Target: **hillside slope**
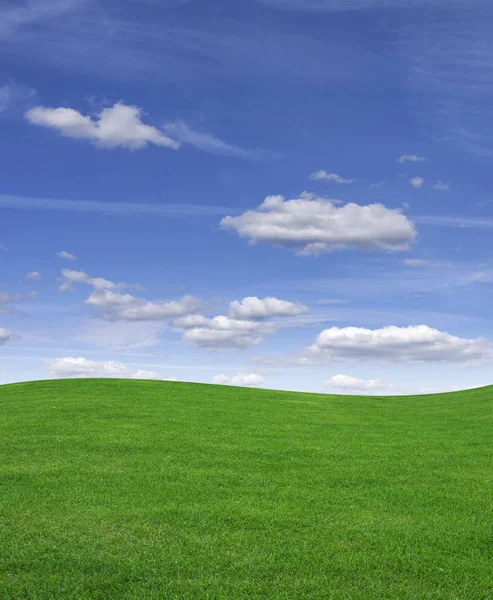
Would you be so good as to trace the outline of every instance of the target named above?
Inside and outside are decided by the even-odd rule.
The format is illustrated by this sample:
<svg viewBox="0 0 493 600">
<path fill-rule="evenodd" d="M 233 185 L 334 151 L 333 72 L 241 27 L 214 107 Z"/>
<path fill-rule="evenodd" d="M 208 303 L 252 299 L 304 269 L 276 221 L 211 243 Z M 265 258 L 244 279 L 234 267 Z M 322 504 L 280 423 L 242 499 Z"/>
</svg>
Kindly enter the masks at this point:
<svg viewBox="0 0 493 600">
<path fill-rule="evenodd" d="M 73 599 L 316 599 L 426 599 L 487 600 L 493 597 L 493 387 L 431 396 L 370 398 L 308 394 L 169 382 L 122 380 L 60 380 L 0 386 L 0 598 Z"/>
</svg>

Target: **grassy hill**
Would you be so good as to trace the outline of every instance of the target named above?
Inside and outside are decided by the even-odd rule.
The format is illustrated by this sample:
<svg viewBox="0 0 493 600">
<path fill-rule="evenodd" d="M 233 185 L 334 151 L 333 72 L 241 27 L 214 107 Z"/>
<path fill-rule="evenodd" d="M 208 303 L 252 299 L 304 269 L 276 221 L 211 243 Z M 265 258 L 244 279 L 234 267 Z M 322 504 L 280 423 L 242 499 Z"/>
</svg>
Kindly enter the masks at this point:
<svg viewBox="0 0 493 600">
<path fill-rule="evenodd" d="M 493 387 L 440 395 L 371 398 L 293 393 L 184 383 L 123 380 L 59 380 L 0 386 L 0 599 L 207 599 L 462 600 L 493 600 Z"/>
</svg>

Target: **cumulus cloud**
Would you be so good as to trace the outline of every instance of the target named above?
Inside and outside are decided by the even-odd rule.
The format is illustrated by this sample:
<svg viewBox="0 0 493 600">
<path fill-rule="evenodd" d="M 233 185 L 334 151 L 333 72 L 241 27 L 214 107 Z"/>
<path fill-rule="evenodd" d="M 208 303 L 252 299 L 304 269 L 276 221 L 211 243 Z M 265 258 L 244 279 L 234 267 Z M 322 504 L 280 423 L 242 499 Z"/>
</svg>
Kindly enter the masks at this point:
<svg viewBox="0 0 493 600">
<path fill-rule="evenodd" d="M 422 177 L 418 176 L 417 176 L 410 179 L 409 182 L 413 187 L 417 188 L 421 188 L 424 183 L 424 179 Z"/>
<path fill-rule="evenodd" d="M 213 380 L 215 384 L 236 386 L 247 387 L 254 387 L 262 384 L 266 381 L 261 375 L 253 373 L 239 373 L 231 377 L 222 374 L 214 376 Z"/>
<path fill-rule="evenodd" d="M 258 209 L 249 211 L 237 217 L 227 216 L 221 220 L 221 226 L 225 229 L 235 230 L 241 237 L 249 238 L 251 244 L 262 242 L 278 245 L 294 250 L 300 255 L 316 255 L 336 249 L 347 248 L 355 248 L 363 250 L 378 250 L 399 251 L 408 249 L 416 235 L 413 224 L 402 214 L 400 209 L 389 209 L 381 204 L 373 204 L 362 206 L 352 203 L 337 208 L 332 201 L 309 194 L 304 192 L 299 198 L 286 201 L 283 196 L 268 196 Z"/>
<path fill-rule="evenodd" d="M 343 178 L 337 174 L 333 173 L 329 173 L 324 170 L 318 170 L 310 175 L 310 178 L 314 180 L 320 180 L 334 182 L 338 184 L 350 184 L 354 182 L 354 179 Z"/>
<path fill-rule="evenodd" d="M 450 183 L 445 183 L 441 181 L 437 181 L 433 186 L 433 190 L 434 189 L 442 191 L 448 191 L 450 187 Z"/>
<path fill-rule="evenodd" d="M 257 297 L 247 297 L 240 301 L 235 301 L 230 304 L 230 308 L 228 314 L 229 317 L 235 319 L 264 319 L 270 317 L 293 316 L 309 313 L 309 308 L 302 304 L 278 299 L 274 297 L 268 297 L 261 299 Z"/>
<path fill-rule="evenodd" d="M 57 253 L 58 258 L 59 257 L 68 260 L 76 260 L 76 256 L 70 253 L 63 250 Z"/>
<path fill-rule="evenodd" d="M 69 107 L 49 108 L 41 106 L 34 107 L 25 113 L 26 119 L 32 124 L 58 130 L 65 137 L 84 139 L 90 140 L 96 145 L 107 148 L 123 147 L 132 150 L 144 148 L 149 144 L 175 149 L 179 148 L 180 143 L 170 138 L 162 131 L 153 126 L 145 124 L 142 120 L 142 110 L 136 106 L 126 105 L 122 102 L 118 102 L 111 107 L 103 109 L 95 118 L 85 115 Z"/>
<path fill-rule="evenodd" d="M 425 157 L 414 154 L 403 154 L 398 160 L 399 163 L 410 162 L 420 162 L 428 160 Z"/>
<path fill-rule="evenodd" d="M 137 369 L 133 369 L 122 363 L 111 361 L 95 361 L 80 357 L 64 357 L 45 361 L 44 366 L 52 378 L 122 378 L 145 379 L 153 379 L 164 380 L 164 378 L 156 372 Z"/>
<path fill-rule="evenodd" d="M 360 379 L 343 374 L 337 374 L 324 382 L 324 387 L 335 388 L 350 391 L 367 391 L 387 389 L 391 386 L 379 380 L 366 380 Z"/>
<path fill-rule="evenodd" d="M 134 284 L 117 283 L 98 277 L 94 278 L 82 271 L 76 271 L 68 269 L 63 269 L 61 283 L 58 290 L 65 292 L 74 290 L 77 285 L 84 284 L 92 286 L 93 290 L 85 301 L 85 304 L 95 309 L 103 318 L 111 320 L 145 321 L 164 320 L 198 312 L 203 304 L 195 297 L 187 295 L 176 301 L 165 302 L 161 301 L 156 302 L 137 297 L 128 293 L 121 293 L 120 289 L 129 287 L 141 289 L 141 287 Z"/>
<path fill-rule="evenodd" d="M 38 281 L 41 279 L 41 276 L 39 272 L 33 271 L 35 272 L 30 272 L 26 274 L 25 279 L 29 280 Z"/>
<path fill-rule="evenodd" d="M 196 315 L 175 321 L 175 325 L 184 329 L 183 340 L 197 346 L 212 350 L 218 350 L 232 348 L 240 349 L 259 344 L 265 336 L 273 333 L 279 329 L 280 325 L 257 320 L 233 319 L 223 315 L 216 316 L 212 318 Z"/>
<path fill-rule="evenodd" d="M 470 339 L 460 338 L 424 325 L 403 327 L 389 326 L 374 330 L 355 327 L 338 328 L 334 327 L 326 329 L 319 334 L 314 344 L 307 348 L 303 360 L 307 363 L 340 361 L 348 359 L 403 363 L 457 363 L 474 366 L 493 361 L 493 346 L 483 338 Z"/>
</svg>

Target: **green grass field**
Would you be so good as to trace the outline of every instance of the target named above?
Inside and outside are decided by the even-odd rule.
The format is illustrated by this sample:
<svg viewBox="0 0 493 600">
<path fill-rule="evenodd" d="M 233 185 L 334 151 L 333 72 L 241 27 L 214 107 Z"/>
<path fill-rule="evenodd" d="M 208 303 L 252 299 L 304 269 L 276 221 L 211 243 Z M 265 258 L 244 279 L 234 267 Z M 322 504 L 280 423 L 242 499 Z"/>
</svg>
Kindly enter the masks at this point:
<svg viewBox="0 0 493 600">
<path fill-rule="evenodd" d="M 493 387 L 431 396 L 373 398 L 308 394 L 181 383 L 126 380 L 58 380 L 0 386 L 0 599 L 239 599 L 493 600 Z"/>
</svg>

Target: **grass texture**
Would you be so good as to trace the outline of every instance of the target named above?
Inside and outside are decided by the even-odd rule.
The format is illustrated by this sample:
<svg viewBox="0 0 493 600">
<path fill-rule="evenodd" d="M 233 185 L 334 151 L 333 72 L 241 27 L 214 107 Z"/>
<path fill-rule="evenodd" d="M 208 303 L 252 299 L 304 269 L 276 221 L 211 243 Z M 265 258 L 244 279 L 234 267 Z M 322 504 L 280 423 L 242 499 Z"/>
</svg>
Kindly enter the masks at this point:
<svg viewBox="0 0 493 600">
<path fill-rule="evenodd" d="M 159 599 L 174 600 L 242 599 L 325 600 L 493 600 L 493 387 L 446 394 L 409 397 L 335 396 L 171 382 L 84 379 L 34 382 L 0 386 L 0 599 L 73 600 Z"/>
</svg>

